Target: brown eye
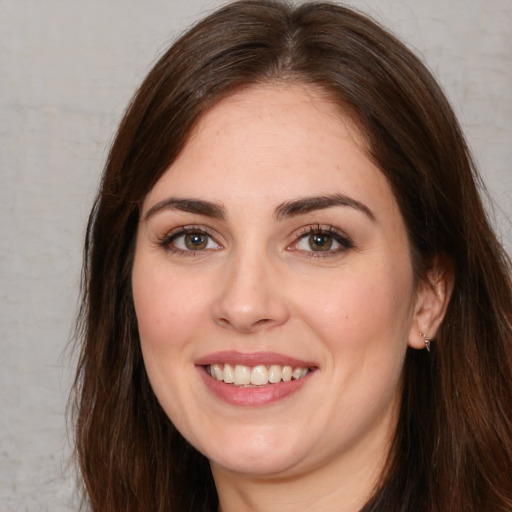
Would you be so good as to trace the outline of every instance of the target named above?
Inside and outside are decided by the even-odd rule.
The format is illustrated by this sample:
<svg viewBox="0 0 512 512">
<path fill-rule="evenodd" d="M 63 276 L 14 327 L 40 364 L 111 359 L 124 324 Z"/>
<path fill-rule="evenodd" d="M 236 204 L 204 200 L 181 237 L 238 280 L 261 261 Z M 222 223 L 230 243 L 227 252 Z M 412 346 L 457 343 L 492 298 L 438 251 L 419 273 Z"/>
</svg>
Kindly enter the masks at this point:
<svg viewBox="0 0 512 512">
<path fill-rule="evenodd" d="M 331 249 L 333 244 L 333 240 L 332 236 L 324 233 L 312 233 L 308 238 L 308 242 L 309 246 L 312 251 L 326 251 Z"/>
<path fill-rule="evenodd" d="M 169 249 L 175 249 L 184 253 L 196 252 L 221 249 L 221 247 L 208 233 L 201 231 L 184 231 L 173 235 L 162 244 Z"/>
<path fill-rule="evenodd" d="M 184 243 L 187 249 L 192 250 L 201 250 L 206 248 L 208 244 L 209 238 L 206 234 L 195 232 L 197 233 L 189 233 L 184 236 Z"/>
<path fill-rule="evenodd" d="M 320 253 L 325 253 L 324 256 L 337 255 L 342 253 L 354 247 L 352 240 L 347 236 L 330 227 L 325 229 L 317 228 L 311 230 L 301 235 L 295 243 L 290 246 L 293 250 L 297 250 L 303 253 L 309 253 L 310 256 L 315 255 L 320 256 Z"/>
</svg>

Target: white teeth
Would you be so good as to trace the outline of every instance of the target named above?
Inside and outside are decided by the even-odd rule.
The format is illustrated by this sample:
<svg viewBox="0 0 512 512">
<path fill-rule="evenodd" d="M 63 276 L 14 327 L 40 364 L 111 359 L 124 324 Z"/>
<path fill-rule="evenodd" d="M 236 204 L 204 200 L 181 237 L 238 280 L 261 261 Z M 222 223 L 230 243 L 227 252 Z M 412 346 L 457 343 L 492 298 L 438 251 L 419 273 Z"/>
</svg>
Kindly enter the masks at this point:
<svg viewBox="0 0 512 512">
<path fill-rule="evenodd" d="M 222 380 L 226 383 L 234 383 L 235 381 L 233 369 L 231 365 L 227 364 L 224 365 L 224 366 L 222 379 L 218 379 L 218 380 Z"/>
<path fill-rule="evenodd" d="M 222 365 L 221 363 L 206 366 L 206 371 L 210 376 L 219 381 L 237 386 L 260 386 L 270 384 L 276 384 L 282 381 L 287 382 L 305 377 L 309 372 L 309 368 L 301 367 L 292 368 L 291 366 L 270 365 L 269 367 L 262 365 L 251 367 L 243 365 L 237 365 L 233 366 L 229 364 Z"/>
<path fill-rule="evenodd" d="M 250 384 L 251 380 L 251 371 L 249 367 L 240 365 L 236 365 L 234 373 L 234 384 L 238 386 L 242 385 L 246 385 Z"/>
<path fill-rule="evenodd" d="M 281 381 L 282 375 L 282 371 L 281 366 L 277 365 L 271 365 L 269 369 L 268 376 L 268 381 L 271 383 L 277 383 Z"/>
<path fill-rule="evenodd" d="M 224 373 L 219 364 L 215 364 L 211 366 L 211 370 L 210 371 L 212 376 L 216 378 L 218 380 L 223 380 L 224 377 L 223 374 Z"/>
<path fill-rule="evenodd" d="M 251 372 L 251 376 L 250 383 L 254 385 L 263 385 L 268 383 L 268 372 L 266 366 L 260 365 L 253 368 Z"/>
<path fill-rule="evenodd" d="M 302 368 L 294 368 L 292 372 L 292 377 L 293 379 L 297 379 L 301 377 L 302 375 Z"/>
<path fill-rule="evenodd" d="M 282 370 L 282 380 L 285 382 L 291 381 L 292 377 L 292 367 L 290 366 L 284 366 Z"/>
</svg>

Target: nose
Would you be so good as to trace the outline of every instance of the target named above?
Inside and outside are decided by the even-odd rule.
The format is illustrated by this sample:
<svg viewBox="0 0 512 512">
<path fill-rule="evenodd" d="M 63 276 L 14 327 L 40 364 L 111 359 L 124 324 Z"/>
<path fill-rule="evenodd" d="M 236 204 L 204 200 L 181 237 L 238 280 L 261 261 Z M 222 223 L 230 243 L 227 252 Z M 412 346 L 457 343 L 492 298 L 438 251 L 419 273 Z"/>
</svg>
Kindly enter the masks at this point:
<svg viewBox="0 0 512 512">
<path fill-rule="evenodd" d="M 280 277 L 276 264 L 261 255 L 234 256 L 226 265 L 221 277 L 222 281 L 216 299 L 213 304 L 212 312 L 215 322 L 220 326 L 243 333 L 253 333 L 279 326 L 286 322 L 289 317 L 289 307 L 285 298 L 286 292 L 283 281 Z"/>
</svg>

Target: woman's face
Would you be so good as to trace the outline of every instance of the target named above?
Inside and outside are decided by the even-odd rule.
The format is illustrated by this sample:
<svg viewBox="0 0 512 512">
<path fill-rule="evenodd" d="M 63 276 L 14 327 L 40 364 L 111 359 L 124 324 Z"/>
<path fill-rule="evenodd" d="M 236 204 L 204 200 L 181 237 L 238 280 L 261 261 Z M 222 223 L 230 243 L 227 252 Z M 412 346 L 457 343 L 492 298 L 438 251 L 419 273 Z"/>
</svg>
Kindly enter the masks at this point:
<svg viewBox="0 0 512 512">
<path fill-rule="evenodd" d="M 416 296 L 407 235 L 399 209 L 386 179 L 365 154 L 362 138 L 352 122 L 316 92 L 299 86 L 256 86 L 223 100 L 204 116 L 183 151 L 146 197 L 138 230 L 133 275 L 133 293 L 143 355 L 149 379 L 161 406 L 184 437 L 210 459 L 214 474 L 224 471 L 257 475 L 291 475 L 326 467 L 369 469 L 384 459 L 397 422 L 404 355 L 411 336 L 416 336 Z"/>
</svg>

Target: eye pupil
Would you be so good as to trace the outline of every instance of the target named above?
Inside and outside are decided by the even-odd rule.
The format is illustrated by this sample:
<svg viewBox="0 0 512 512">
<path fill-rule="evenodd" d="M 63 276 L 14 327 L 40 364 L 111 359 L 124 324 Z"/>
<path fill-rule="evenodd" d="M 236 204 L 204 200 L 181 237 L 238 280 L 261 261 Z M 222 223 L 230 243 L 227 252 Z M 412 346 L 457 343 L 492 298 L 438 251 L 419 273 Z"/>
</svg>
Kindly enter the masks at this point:
<svg viewBox="0 0 512 512">
<path fill-rule="evenodd" d="M 311 249 L 315 251 L 325 251 L 330 249 L 332 245 L 332 238 L 331 236 L 319 233 L 316 233 L 309 236 L 309 244 Z"/>
<path fill-rule="evenodd" d="M 188 233 L 185 237 L 185 243 L 186 247 L 190 250 L 200 250 L 206 248 L 208 242 L 207 237 L 200 233 Z"/>
</svg>

